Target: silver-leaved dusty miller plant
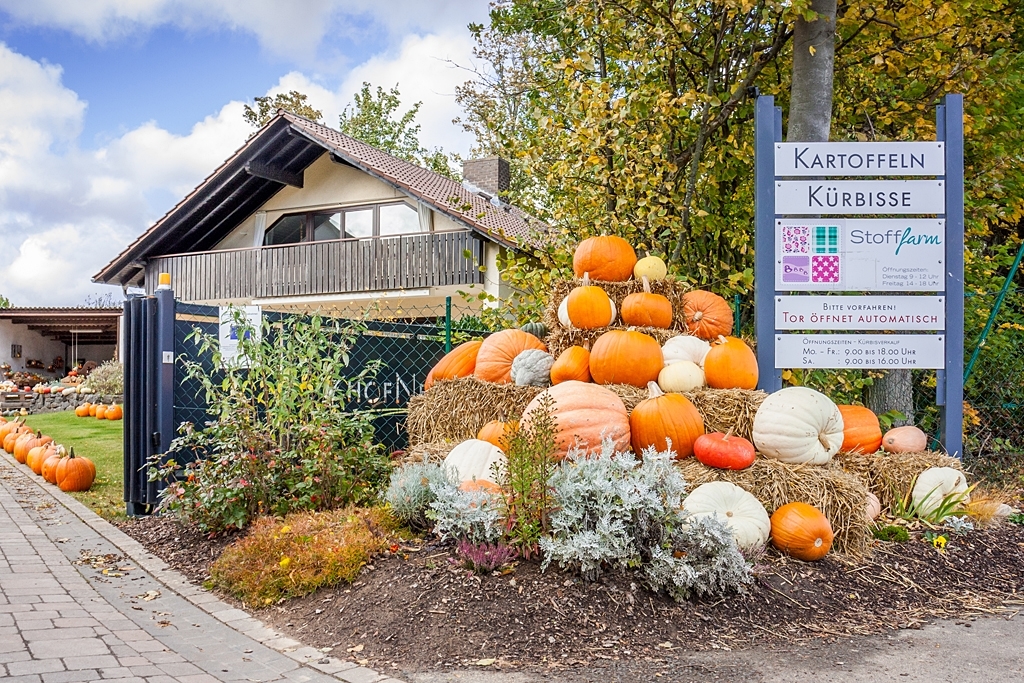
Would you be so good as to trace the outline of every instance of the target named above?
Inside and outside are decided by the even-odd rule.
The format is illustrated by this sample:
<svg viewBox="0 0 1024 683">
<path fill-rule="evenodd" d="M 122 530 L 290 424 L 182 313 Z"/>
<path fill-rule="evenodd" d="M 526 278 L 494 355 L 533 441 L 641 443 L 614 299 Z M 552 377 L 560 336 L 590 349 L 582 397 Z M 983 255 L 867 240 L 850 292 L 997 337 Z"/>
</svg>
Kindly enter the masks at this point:
<svg viewBox="0 0 1024 683">
<path fill-rule="evenodd" d="M 467 540 L 475 544 L 498 542 L 502 537 L 504 529 L 503 519 L 504 507 L 500 498 L 489 492 L 481 490 L 469 491 L 460 490 L 456 484 L 439 481 L 430 485 L 434 497 L 425 516 L 434 522 L 434 531 L 441 539 Z"/>
<path fill-rule="evenodd" d="M 457 477 L 454 471 L 439 464 L 425 463 L 409 463 L 395 470 L 391 475 L 389 485 L 384 497 L 396 519 L 416 529 L 425 529 L 428 525 L 426 513 L 436 496 L 431 487 L 435 485 L 449 485 L 453 487 L 457 486 Z"/>
<path fill-rule="evenodd" d="M 550 517 L 551 535 L 540 540 L 544 568 L 554 561 L 562 568 L 575 568 L 587 579 L 594 579 L 605 569 L 639 568 L 653 589 L 666 591 L 678 600 L 693 594 L 716 594 L 739 589 L 750 581 L 750 570 L 727 527 L 719 520 L 690 521 L 681 509 L 686 487 L 684 478 L 673 465 L 671 451 L 659 453 L 652 448 L 644 452 L 642 461 L 629 452 L 616 453 L 611 440 L 604 440 L 600 454 L 589 457 L 580 452 L 571 452 L 550 479 L 554 511 Z"/>
</svg>

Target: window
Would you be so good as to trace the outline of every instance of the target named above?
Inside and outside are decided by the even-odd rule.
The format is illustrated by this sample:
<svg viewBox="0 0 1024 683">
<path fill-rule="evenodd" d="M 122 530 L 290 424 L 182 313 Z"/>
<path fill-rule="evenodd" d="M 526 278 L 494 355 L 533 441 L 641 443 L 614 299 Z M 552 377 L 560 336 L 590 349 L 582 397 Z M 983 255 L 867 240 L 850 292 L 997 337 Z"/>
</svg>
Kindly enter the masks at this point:
<svg viewBox="0 0 1024 683">
<path fill-rule="evenodd" d="M 403 201 L 389 204 L 348 208 L 332 212 L 314 212 L 283 216 L 266 230 L 263 245 L 268 246 L 306 242 L 413 234 L 421 231 L 418 211 Z"/>
</svg>

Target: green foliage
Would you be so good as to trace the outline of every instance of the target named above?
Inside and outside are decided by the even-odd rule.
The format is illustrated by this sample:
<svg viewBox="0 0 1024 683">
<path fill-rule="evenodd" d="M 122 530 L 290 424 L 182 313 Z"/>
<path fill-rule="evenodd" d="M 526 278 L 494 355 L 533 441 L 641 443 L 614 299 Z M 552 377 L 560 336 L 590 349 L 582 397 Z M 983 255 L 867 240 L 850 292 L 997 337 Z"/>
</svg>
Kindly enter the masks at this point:
<svg viewBox="0 0 1024 683">
<path fill-rule="evenodd" d="M 912 483 L 908 492 L 903 496 L 894 496 L 893 513 L 895 517 L 909 521 L 916 519 L 935 525 L 942 524 L 950 517 L 963 510 L 964 504 L 969 500 L 970 492 L 974 486 L 963 492 L 952 492 L 942 497 L 937 504 L 931 502 L 930 498 L 940 490 L 938 486 L 931 490 L 922 499 L 920 504 L 913 500 L 912 491 L 915 483 Z"/>
<path fill-rule="evenodd" d="M 496 473 L 497 481 L 507 493 L 505 500 L 509 543 L 527 558 L 536 554 L 540 540 L 549 529 L 549 513 L 552 505 L 550 487 L 550 482 L 557 465 L 553 457 L 556 450 L 555 439 L 556 427 L 553 415 L 553 400 L 547 393 L 540 397 L 540 406 L 533 412 L 530 425 L 513 428 L 507 435 L 507 463 L 501 472 Z"/>
<path fill-rule="evenodd" d="M 437 464 L 427 463 L 410 463 L 392 472 L 389 485 L 384 497 L 393 514 L 398 520 L 414 529 L 426 529 L 428 525 L 426 513 L 436 498 L 434 491 L 436 487 L 445 485 L 456 486 L 456 480 L 452 472 Z"/>
<path fill-rule="evenodd" d="M 84 385 L 93 389 L 97 393 L 103 395 L 120 395 L 124 393 L 124 369 L 122 364 L 115 360 L 108 360 L 90 372 Z"/>
<path fill-rule="evenodd" d="M 399 158 L 425 167 L 446 177 L 457 178 L 457 171 L 452 169 L 451 162 L 459 162 L 456 156 L 449 158 L 440 147 L 428 150 L 422 146 L 419 140 L 421 125 L 414 123 L 423 102 L 417 102 L 408 110 L 400 114 L 401 98 L 397 85 L 388 91 L 379 86 L 371 93 L 371 83 L 364 82 L 359 93 L 354 96 L 354 102 L 345 107 L 339 118 L 339 131 Z"/>
<path fill-rule="evenodd" d="M 327 512 L 290 514 L 282 520 L 264 517 L 255 522 L 245 537 L 229 546 L 211 567 L 211 582 L 251 606 L 264 606 L 285 599 L 305 595 L 342 582 L 350 583 L 357 577 L 360 570 L 373 556 L 388 547 L 394 540 L 398 523 L 382 508 L 365 509 L 346 508 Z"/>
<path fill-rule="evenodd" d="M 888 525 L 884 526 L 879 526 L 872 529 L 872 533 L 875 539 L 887 542 L 895 542 L 904 543 L 909 541 L 909 533 L 905 527 L 897 525 Z"/>
<path fill-rule="evenodd" d="M 322 123 L 323 114 L 308 103 L 306 94 L 293 90 L 286 93 L 279 93 L 273 96 L 254 97 L 254 108 L 244 104 L 243 119 L 255 128 L 261 128 L 276 115 L 278 110 L 282 109 L 306 118 L 318 123 Z"/>
<path fill-rule="evenodd" d="M 6 296 L 0 295 L 0 308 L 8 308 L 12 305 L 10 301 Z"/>
<path fill-rule="evenodd" d="M 266 319 L 259 330 L 253 329 L 239 310 L 234 313 L 239 336 L 238 361 L 227 363 L 216 336 L 196 330 L 188 339 L 199 346 L 198 357 L 210 357 L 213 369 L 197 361 L 185 362 L 186 376 L 202 385 L 211 419 L 202 428 L 185 422 L 171 446 L 172 457 L 156 456 L 151 460 L 150 479 L 169 482 L 161 497 L 161 507 L 204 529 L 242 528 L 260 514 L 283 515 L 295 510 L 313 510 L 373 502 L 391 468 L 381 446 L 373 442 L 372 411 L 348 411 L 348 407 L 357 397 L 358 383 L 372 377 L 378 366 L 370 365 L 357 373 L 349 371 L 349 351 L 364 326 L 320 317 L 291 317 L 275 324 Z M 199 458 L 183 466 L 175 457 Z"/>
<path fill-rule="evenodd" d="M 1013 513 L 1006 518 L 1011 523 L 1019 525 L 1024 525 L 1024 513 Z"/>
<path fill-rule="evenodd" d="M 882 432 L 884 433 L 893 427 L 896 423 L 901 423 L 907 419 L 907 416 L 897 410 L 890 410 L 877 415 Z"/>
</svg>

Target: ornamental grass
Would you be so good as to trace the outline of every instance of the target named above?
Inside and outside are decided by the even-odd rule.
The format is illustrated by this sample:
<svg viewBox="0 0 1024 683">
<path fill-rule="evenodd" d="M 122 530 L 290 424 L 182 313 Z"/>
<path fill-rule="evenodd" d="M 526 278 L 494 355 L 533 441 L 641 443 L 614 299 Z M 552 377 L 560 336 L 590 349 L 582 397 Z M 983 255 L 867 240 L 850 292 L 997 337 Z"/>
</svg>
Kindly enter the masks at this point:
<svg viewBox="0 0 1024 683">
<path fill-rule="evenodd" d="M 301 596 L 342 582 L 351 583 L 372 557 L 393 544 L 400 524 L 383 508 L 360 508 L 351 507 L 332 511 L 290 514 L 282 520 L 265 516 L 254 521 L 245 537 L 229 546 L 211 568 L 212 583 L 250 606 L 264 606 L 289 598 Z"/>
<path fill-rule="evenodd" d="M 694 458 L 687 458 L 676 463 L 686 481 L 689 490 L 710 481 L 727 481 L 743 488 L 760 501 L 770 515 L 781 506 L 796 501 L 803 502 L 818 508 L 829 520 L 834 531 L 833 551 L 857 560 L 867 554 L 872 538 L 866 515 L 866 502 L 868 487 L 862 478 L 844 470 L 839 464 L 815 465 L 808 464 L 794 465 L 759 456 L 751 467 L 741 470 L 726 470 L 707 467 Z"/>
<path fill-rule="evenodd" d="M 890 453 L 880 451 L 871 454 L 838 452 L 835 458 L 846 470 L 858 476 L 866 482 L 870 491 L 877 496 L 883 509 L 893 510 L 895 505 L 911 491 L 915 479 L 923 471 L 932 467 L 951 467 L 961 471 L 962 466 L 959 460 L 939 452 L 929 451 L 910 453 Z"/>
</svg>

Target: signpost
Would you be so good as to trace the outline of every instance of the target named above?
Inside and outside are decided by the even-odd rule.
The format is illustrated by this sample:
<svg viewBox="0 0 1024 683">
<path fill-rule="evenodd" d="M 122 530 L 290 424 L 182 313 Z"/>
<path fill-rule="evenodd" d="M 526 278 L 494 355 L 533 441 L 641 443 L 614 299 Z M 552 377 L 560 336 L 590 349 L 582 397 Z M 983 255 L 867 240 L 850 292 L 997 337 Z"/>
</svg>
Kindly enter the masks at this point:
<svg viewBox="0 0 1024 683">
<path fill-rule="evenodd" d="M 942 442 L 949 454 L 962 456 L 963 280 L 963 180 L 962 95 L 947 95 L 937 110 L 937 140 L 916 142 L 781 142 L 781 112 L 770 97 L 759 97 L 756 104 L 756 255 L 755 290 L 760 388 L 772 392 L 782 387 L 782 368 L 937 369 L 937 404 L 942 410 Z"/>
</svg>

